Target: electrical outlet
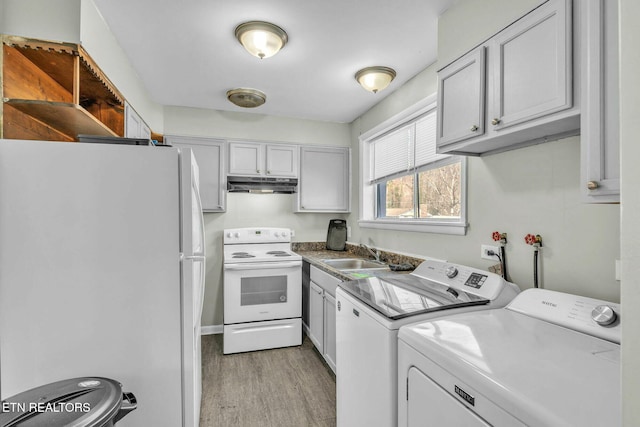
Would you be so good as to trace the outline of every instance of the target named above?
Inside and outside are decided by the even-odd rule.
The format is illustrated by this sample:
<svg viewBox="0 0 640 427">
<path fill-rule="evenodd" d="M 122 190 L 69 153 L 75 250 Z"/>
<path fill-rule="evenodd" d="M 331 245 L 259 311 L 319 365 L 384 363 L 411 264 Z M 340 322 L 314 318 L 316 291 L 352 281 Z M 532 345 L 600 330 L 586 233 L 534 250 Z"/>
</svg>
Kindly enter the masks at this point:
<svg viewBox="0 0 640 427">
<path fill-rule="evenodd" d="M 481 245 L 481 258 L 494 261 L 498 260 L 498 257 L 494 255 L 489 255 L 489 251 L 493 251 L 494 254 L 499 254 L 500 250 L 498 246 L 486 245 Z"/>
</svg>

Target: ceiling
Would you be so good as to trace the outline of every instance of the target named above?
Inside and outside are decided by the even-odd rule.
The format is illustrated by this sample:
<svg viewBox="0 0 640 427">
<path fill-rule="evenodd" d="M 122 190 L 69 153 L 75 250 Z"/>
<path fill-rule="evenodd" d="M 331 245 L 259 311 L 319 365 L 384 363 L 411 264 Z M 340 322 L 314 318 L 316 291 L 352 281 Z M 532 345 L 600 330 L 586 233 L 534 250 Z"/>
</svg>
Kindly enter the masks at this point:
<svg viewBox="0 0 640 427">
<path fill-rule="evenodd" d="M 437 59 L 437 19 L 455 0 L 184 0 L 93 0 L 156 103 L 168 105 L 235 111 L 335 122 L 350 123 Z M 235 26 L 252 19 L 272 22 L 288 32 L 289 42 L 276 56 L 261 60 L 247 53 L 234 36 Z M 376 65 L 388 66 L 395 69 L 398 75 L 388 88 L 376 94 L 365 91 L 353 78 L 358 69 Z M 244 109 L 231 104 L 226 98 L 226 91 L 238 87 L 256 88 L 267 94 L 267 103 L 254 109 Z"/>
</svg>

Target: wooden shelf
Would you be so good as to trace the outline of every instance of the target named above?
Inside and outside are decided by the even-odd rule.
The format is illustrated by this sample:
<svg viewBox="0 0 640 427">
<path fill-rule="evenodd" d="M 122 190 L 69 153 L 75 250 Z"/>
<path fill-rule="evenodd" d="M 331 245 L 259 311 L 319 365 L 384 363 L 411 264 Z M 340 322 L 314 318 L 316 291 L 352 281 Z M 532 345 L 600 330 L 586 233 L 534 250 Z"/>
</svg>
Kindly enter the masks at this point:
<svg viewBox="0 0 640 427">
<path fill-rule="evenodd" d="M 108 136 L 119 136 L 104 124 L 82 107 L 76 104 L 70 103 L 30 100 L 7 99 L 5 103 L 40 122 L 46 124 L 53 129 L 65 135 L 69 135 L 75 140 L 78 134 L 84 134 Z M 12 124 L 5 123 L 5 127 Z"/>
<path fill-rule="evenodd" d="M 0 138 L 41 139 L 71 141 L 77 140 L 77 134 L 88 134 L 108 136 L 124 136 L 124 98 L 80 45 L 2 35 L 3 48 L 0 64 L 3 103 L 0 107 Z"/>
</svg>

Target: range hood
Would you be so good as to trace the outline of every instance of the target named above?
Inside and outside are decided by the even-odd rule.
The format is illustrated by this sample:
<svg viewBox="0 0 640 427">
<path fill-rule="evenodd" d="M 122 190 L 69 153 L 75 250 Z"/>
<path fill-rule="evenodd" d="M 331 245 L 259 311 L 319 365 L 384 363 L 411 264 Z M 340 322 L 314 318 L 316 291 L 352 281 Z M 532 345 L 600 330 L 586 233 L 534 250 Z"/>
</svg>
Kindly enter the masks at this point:
<svg viewBox="0 0 640 427">
<path fill-rule="evenodd" d="M 289 194 L 296 193 L 298 181 L 297 178 L 282 178 L 242 176 L 227 176 L 227 188 L 228 192 L 270 193 Z"/>
</svg>

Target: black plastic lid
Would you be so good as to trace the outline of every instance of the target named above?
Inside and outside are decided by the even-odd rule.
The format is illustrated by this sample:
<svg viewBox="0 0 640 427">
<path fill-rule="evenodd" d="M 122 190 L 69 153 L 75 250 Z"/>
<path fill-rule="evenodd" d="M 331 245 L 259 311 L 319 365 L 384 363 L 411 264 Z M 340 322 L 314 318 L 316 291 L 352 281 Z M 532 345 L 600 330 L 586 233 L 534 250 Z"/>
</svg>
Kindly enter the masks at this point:
<svg viewBox="0 0 640 427">
<path fill-rule="evenodd" d="M 118 414 L 122 401 L 123 395 L 120 383 L 111 379 L 98 377 L 85 377 L 60 381 L 37 387 L 11 397 L 2 402 L 0 417 L 0 427 L 6 427 L 21 426 L 19 427 L 69 426 L 98 427 L 108 425 Z"/>
</svg>

